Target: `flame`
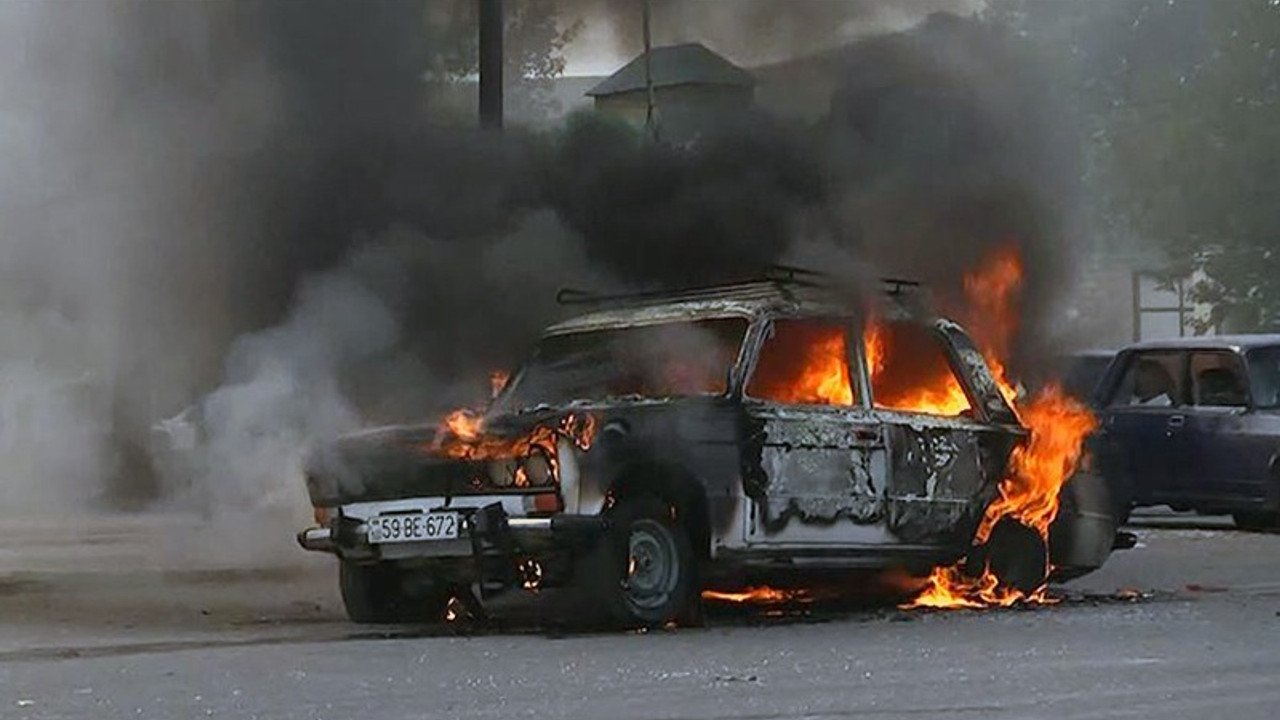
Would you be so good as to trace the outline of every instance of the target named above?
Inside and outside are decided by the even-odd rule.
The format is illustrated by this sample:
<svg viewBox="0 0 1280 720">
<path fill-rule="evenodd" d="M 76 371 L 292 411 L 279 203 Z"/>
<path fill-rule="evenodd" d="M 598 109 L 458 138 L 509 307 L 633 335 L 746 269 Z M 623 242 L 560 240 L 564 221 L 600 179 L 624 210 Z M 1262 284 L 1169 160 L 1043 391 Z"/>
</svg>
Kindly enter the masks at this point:
<svg viewBox="0 0 1280 720">
<path fill-rule="evenodd" d="M 996 498 L 987 508 L 975 534 L 974 545 L 985 543 L 998 521 L 1008 517 L 1037 532 L 1047 545 L 1049 526 L 1057 515 L 1059 492 L 1078 462 L 1083 442 L 1096 422 L 1086 408 L 1066 396 L 1059 387 L 1050 387 L 1027 401 L 1019 401 L 1018 386 L 1009 375 L 1008 362 L 1020 319 L 1017 307 L 1025 276 L 1016 247 L 997 251 L 963 279 L 964 303 L 960 312 L 1000 391 L 1029 432 L 1029 439 L 1013 452 Z M 909 324 L 887 324 L 872 316 L 863 328 L 863 348 L 877 408 L 952 417 L 971 411 L 970 400 L 937 341 Z M 849 376 L 845 335 L 838 328 L 810 330 L 774 341 L 804 352 L 787 362 L 756 367 L 766 396 L 782 402 L 852 404 L 854 396 Z M 954 566 L 937 568 L 910 607 L 980 607 L 1047 602 L 1046 583 L 1028 594 L 1003 585 L 988 566 L 978 578 L 966 576 L 963 561 Z M 781 599 L 772 589 L 758 588 L 739 593 L 708 594 L 703 597 L 734 602 L 775 602 Z"/>
<path fill-rule="evenodd" d="M 484 423 L 483 417 L 479 414 L 467 409 L 459 409 L 446 416 L 442 424 L 444 429 L 450 434 L 465 443 L 470 443 L 479 439 L 483 431 Z"/>
<path fill-rule="evenodd" d="M 906 339 L 900 336 L 901 332 L 873 317 L 868 322 L 864 331 L 864 346 L 877 408 L 923 413 L 941 416 L 957 416 L 971 408 L 968 397 L 950 368 L 947 360 L 935 343 L 926 348 L 902 348 Z M 886 362 L 891 348 L 896 349 L 895 355 L 910 356 L 914 362 L 892 365 Z"/>
<path fill-rule="evenodd" d="M 977 542 L 985 542 L 996 522 L 1008 516 L 1035 530 L 1047 539 L 1049 528 L 1058 513 L 1060 490 L 1079 464 L 1084 440 L 1096 427 L 1096 419 L 1084 405 L 1068 396 L 1059 385 L 1051 384 L 1018 409 L 1020 418 L 1030 431 L 1029 443 L 1015 449 L 1011 459 L 1011 472 L 1001 484 L 999 496 L 988 508 L 975 537 Z"/>
<path fill-rule="evenodd" d="M 847 361 L 848 353 L 845 329 L 837 326 L 814 324 L 791 326 L 774 338 L 779 347 L 803 347 L 804 355 L 798 358 L 793 353 L 786 356 L 762 356 L 753 379 L 754 393 L 778 402 L 796 404 L 853 405 L 854 395 Z"/>
<path fill-rule="evenodd" d="M 807 366 L 806 371 L 800 378 L 799 387 L 802 394 L 810 394 L 826 404 L 843 405 L 852 405 L 853 395 L 846 358 L 847 352 L 845 336 L 840 333 L 831 333 L 814 347 L 817 364 Z"/>
<path fill-rule="evenodd" d="M 702 591 L 701 596 L 704 601 L 720 602 L 738 604 L 775 605 L 795 601 L 806 602 L 811 598 L 808 591 L 804 589 L 783 589 L 766 586 L 757 587 L 748 587 L 740 591 L 729 591 L 707 590 Z"/>
<path fill-rule="evenodd" d="M 1019 320 L 1016 302 L 1022 281 L 1022 267 L 1017 253 L 1010 248 L 996 253 L 979 271 L 965 276 L 966 321 L 969 328 L 995 378 L 1002 394 L 1012 405 L 1029 433 L 1028 441 L 1013 451 L 1007 476 L 1001 482 L 997 498 L 987 508 L 973 540 L 975 547 L 987 541 L 996 524 L 1008 517 L 1037 532 L 1048 548 L 1049 529 L 1058 512 L 1060 491 L 1077 466 L 1085 438 L 1096 426 L 1096 420 L 1086 407 L 1066 395 L 1060 386 L 1052 384 L 1027 401 L 1018 403 L 1018 389 L 1008 376 L 1006 361 Z M 935 568 L 922 593 L 904 607 L 962 608 L 1005 607 L 1020 603 L 1041 604 L 1052 602 L 1047 595 L 1047 578 L 1030 594 L 1001 584 L 988 565 L 977 578 L 965 574 L 962 561 L 951 566 Z"/>
<path fill-rule="evenodd" d="M 510 378 L 510 373 L 502 370 L 496 370 L 489 373 L 489 377 L 491 392 L 491 398 L 496 398 L 506 386 Z"/>
<path fill-rule="evenodd" d="M 1047 596 L 1047 584 L 1043 584 L 1031 593 L 1027 594 L 1018 589 L 1001 585 L 997 576 L 988 568 L 977 578 L 970 577 L 963 572 L 960 564 L 933 568 L 924 591 L 909 603 L 903 605 L 905 609 L 927 608 L 944 609 L 977 609 L 993 607 L 1009 607 L 1019 604 L 1052 604 L 1058 601 Z"/>
<path fill-rule="evenodd" d="M 464 409 L 452 412 L 444 418 L 434 440 L 425 450 L 432 455 L 465 461 L 515 460 L 513 482 L 518 487 L 528 487 L 533 484 L 529 476 L 531 460 L 538 456 L 546 460 L 546 468 L 554 482 L 559 483 L 559 468 L 558 441 L 562 438 L 567 439 L 582 451 L 589 450 L 595 438 L 596 424 L 595 417 L 588 413 L 569 413 L 560 418 L 558 422 L 539 424 L 522 436 L 511 438 L 487 432 L 484 417 L 476 412 Z"/>
</svg>

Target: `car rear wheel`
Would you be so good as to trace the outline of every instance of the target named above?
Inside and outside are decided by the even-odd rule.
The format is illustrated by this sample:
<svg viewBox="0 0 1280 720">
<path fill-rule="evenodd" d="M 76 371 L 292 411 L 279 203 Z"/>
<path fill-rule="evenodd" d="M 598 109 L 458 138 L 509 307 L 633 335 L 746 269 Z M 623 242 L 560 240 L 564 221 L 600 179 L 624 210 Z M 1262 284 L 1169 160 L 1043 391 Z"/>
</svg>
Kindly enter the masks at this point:
<svg viewBox="0 0 1280 720">
<path fill-rule="evenodd" d="M 651 496 L 621 501 L 611 514 L 611 523 L 599 549 L 598 564 L 591 580 L 593 594 L 603 601 L 609 612 L 611 620 L 629 627 L 660 627 L 670 623 L 695 624 L 700 615 L 697 581 L 697 563 L 688 534 L 669 504 Z"/>
<path fill-rule="evenodd" d="M 341 560 L 339 570 L 340 591 L 347 614 L 351 621 L 363 624 L 418 622 L 438 622 L 442 620 L 449 598 L 448 590 L 435 588 L 427 592 L 410 594 L 406 591 L 403 573 L 395 567 L 385 564 L 360 564 L 347 560 Z"/>
</svg>

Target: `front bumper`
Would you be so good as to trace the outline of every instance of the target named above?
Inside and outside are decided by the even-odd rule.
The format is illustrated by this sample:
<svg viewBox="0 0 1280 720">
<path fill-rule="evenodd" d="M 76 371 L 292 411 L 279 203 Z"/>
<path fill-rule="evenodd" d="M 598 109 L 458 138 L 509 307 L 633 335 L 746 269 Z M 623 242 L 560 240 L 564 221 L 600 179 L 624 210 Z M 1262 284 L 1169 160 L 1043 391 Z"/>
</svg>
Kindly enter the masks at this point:
<svg viewBox="0 0 1280 720">
<path fill-rule="evenodd" d="M 599 516 L 561 513 L 537 517 L 510 515 L 503 502 L 493 502 L 479 507 L 451 508 L 463 516 L 458 539 L 388 544 L 368 543 L 368 519 L 377 515 L 378 508 L 359 508 L 367 517 L 352 517 L 342 513 L 325 525 L 306 528 L 297 534 L 296 541 L 304 550 L 332 553 L 348 559 L 361 560 L 409 560 L 419 558 L 456 558 L 482 555 L 496 547 L 511 555 L 522 554 L 528 555 L 551 549 L 591 545 L 606 528 L 606 520 Z M 425 499 L 418 503 L 424 513 L 440 506 L 438 500 Z"/>
<path fill-rule="evenodd" d="M 303 549 L 311 551 L 332 553 L 338 551 L 334 540 L 332 527 L 310 527 L 299 532 L 296 537 L 298 543 Z"/>
</svg>

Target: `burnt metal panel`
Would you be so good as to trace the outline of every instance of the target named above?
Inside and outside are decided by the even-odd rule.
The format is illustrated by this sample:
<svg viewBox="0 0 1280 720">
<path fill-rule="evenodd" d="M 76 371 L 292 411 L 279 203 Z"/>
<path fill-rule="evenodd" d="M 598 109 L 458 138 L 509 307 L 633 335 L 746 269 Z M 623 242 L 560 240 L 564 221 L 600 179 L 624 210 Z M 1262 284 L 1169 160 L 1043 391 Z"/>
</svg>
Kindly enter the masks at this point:
<svg viewBox="0 0 1280 720">
<path fill-rule="evenodd" d="M 793 520 L 807 524 L 831 525 L 846 520 L 856 524 L 877 523 L 883 515 L 884 467 L 874 462 L 875 450 L 884 448 L 879 422 L 860 409 L 823 408 L 793 409 L 763 404 L 749 412 L 755 430 L 747 445 L 744 461 L 748 493 L 760 508 L 764 536 L 779 532 Z M 833 534 L 830 541 L 838 544 L 842 538 Z"/>
<path fill-rule="evenodd" d="M 887 516 L 890 530 L 907 542 L 945 541 L 972 525 L 989 499 L 990 492 L 998 480 L 991 477 L 984 466 L 982 451 L 974 428 L 957 427 L 954 423 L 933 423 L 926 419 L 913 418 L 888 423 L 891 477 L 887 492 Z"/>
</svg>

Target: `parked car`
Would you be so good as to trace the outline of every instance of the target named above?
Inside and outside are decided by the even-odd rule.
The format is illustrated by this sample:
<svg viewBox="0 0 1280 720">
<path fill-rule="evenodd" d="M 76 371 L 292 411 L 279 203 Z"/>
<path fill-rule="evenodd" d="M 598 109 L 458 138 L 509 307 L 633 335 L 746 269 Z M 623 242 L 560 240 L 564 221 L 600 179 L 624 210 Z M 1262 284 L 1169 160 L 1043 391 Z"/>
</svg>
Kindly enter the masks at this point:
<svg viewBox="0 0 1280 720">
<path fill-rule="evenodd" d="M 667 294 L 589 299 L 587 312 L 550 327 L 529 362 L 514 375 L 482 417 L 461 416 L 455 424 L 387 428 L 354 435 L 317 449 L 307 463 L 307 486 L 319 524 L 298 534 L 302 547 L 338 555 L 341 593 L 349 616 L 357 622 L 437 619 L 452 592 L 478 584 L 481 600 L 510 588 L 572 585 L 584 590 L 619 623 L 648 626 L 697 618 L 701 589 L 730 579 L 755 582 L 900 565 L 923 571 L 966 554 L 986 506 L 995 498 L 1012 451 L 1027 435 L 972 342 L 959 324 L 913 312 L 895 285 L 877 311 L 891 346 L 871 363 L 858 320 L 866 309 L 812 283 L 778 278 Z M 1112 549 L 1115 521 L 1073 495 L 1054 529 L 1053 565 L 1076 574 L 1100 566 Z M 955 378 L 970 408 L 956 417 L 881 408 L 889 393 L 872 377 L 921 382 Z"/>
<path fill-rule="evenodd" d="M 1096 393 L 1101 424 L 1090 444 L 1095 465 L 1107 479 L 1124 517 L 1132 507 L 1161 505 L 1208 514 L 1231 514 L 1239 526 L 1253 530 L 1280 526 L 1280 334 L 1188 338 L 1140 343 L 1121 350 Z"/>
</svg>

